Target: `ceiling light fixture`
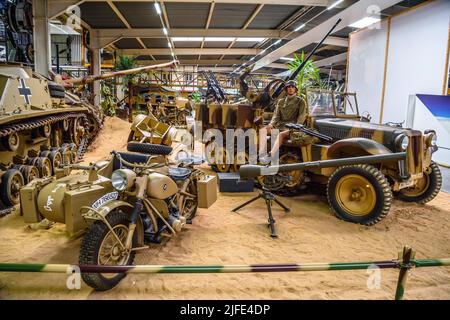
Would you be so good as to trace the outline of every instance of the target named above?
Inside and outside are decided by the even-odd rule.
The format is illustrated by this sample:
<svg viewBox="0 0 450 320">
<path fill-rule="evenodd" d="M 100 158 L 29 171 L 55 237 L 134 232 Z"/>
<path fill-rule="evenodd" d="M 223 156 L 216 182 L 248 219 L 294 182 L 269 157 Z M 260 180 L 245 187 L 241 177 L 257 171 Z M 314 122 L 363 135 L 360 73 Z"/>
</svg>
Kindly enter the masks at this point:
<svg viewBox="0 0 450 320">
<path fill-rule="evenodd" d="M 280 60 L 290 61 L 294 61 L 294 59 L 289 57 L 281 57 Z"/>
<path fill-rule="evenodd" d="M 247 37 L 249 38 L 243 37 L 238 37 L 237 39 L 236 37 L 236 42 L 261 42 L 266 40 L 266 38 L 256 37 Z"/>
<path fill-rule="evenodd" d="M 327 10 L 331 10 L 332 9 L 345 0 L 339 0 L 335 2 L 327 8 Z"/>
<path fill-rule="evenodd" d="M 230 42 L 235 40 L 237 38 L 233 37 L 206 37 L 205 36 L 204 41 L 211 42 Z"/>
<path fill-rule="evenodd" d="M 294 32 L 296 32 L 302 29 L 307 25 L 303 24 L 294 29 Z"/>
<path fill-rule="evenodd" d="M 281 39 L 279 39 L 273 44 L 276 45 L 277 45 L 281 43 Z"/>
<path fill-rule="evenodd" d="M 379 18 L 369 17 L 365 17 L 349 25 L 349 27 L 357 28 L 361 29 L 378 22 L 381 20 Z"/>
<path fill-rule="evenodd" d="M 154 6 L 158 15 L 161 15 L 161 10 L 160 5 L 156 2 L 155 1 Z"/>
<path fill-rule="evenodd" d="M 178 42 L 182 41 L 185 42 L 199 42 L 203 41 L 203 37 L 173 37 L 170 39 L 174 42 Z"/>
<path fill-rule="evenodd" d="M 172 46 L 169 40 L 168 45 L 169 46 L 167 47 L 172 48 Z"/>
<path fill-rule="evenodd" d="M 168 32 L 166 28 L 164 27 L 163 26 L 163 31 L 164 35 L 168 35 Z"/>
</svg>

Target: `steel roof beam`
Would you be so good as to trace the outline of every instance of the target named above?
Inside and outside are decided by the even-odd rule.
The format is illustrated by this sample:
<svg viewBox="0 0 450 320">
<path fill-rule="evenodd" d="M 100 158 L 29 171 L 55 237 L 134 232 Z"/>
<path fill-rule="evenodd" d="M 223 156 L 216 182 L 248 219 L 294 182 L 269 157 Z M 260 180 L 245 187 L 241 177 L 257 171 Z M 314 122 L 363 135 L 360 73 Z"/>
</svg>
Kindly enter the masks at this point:
<svg viewBox="0 0 450 320">
<path fill-rule="evenodd" d="M 333 32 L 335 32 L 340 30 L 368 15 L 367 8 L 376 6 L 381 11 L 396 4 L 400 0 L 360 0 L 312 29 L 304 33 L 263 57 L 255 63 L 253 70 L 257 70 L 264 67 L 280 58 L 288 55 L 312 43 L 317 42 L 327 33 L 340 17 L 342 21 Z"/>
</svg>

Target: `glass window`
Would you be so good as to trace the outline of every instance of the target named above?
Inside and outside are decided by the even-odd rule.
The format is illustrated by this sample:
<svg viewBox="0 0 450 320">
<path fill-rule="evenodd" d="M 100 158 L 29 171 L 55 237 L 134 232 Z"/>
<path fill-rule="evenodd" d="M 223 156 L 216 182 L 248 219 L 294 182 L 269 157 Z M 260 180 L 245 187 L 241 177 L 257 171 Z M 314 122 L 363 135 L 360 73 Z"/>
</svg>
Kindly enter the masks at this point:
<svg viewBox="0 0 450 320">
<path fill-rule="evenodd" d="M 336 93 L 335 96 L 336 109 L 337 115 L 358 115 L 358 111 L 356 102 L 356 98 L 354 94 L 342 93 Z"/>
<path fill-rule="evenodd" d="M 307 91 L 307 96 L 309 111 L 312 116 L 325 115 L 334 115 L 333 105 L 333 101 L 332 92 Z"/>
</svg>

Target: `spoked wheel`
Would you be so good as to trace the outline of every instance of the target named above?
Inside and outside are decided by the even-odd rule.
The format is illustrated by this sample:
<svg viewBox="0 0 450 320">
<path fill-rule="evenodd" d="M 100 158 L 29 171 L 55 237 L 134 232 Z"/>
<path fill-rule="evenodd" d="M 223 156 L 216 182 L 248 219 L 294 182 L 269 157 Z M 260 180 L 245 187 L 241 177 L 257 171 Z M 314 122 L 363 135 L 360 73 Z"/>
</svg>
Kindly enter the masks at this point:
<svg viewBox="0 0 450 320">
<path fill-rule="evenodd" d="M 22 175 L 19 170 L 15 169 L 9 169 L 2 175 L 1 180 L 0 193 L 0 197 L 3 203 L 7 206 L 14 206 L 20 202 L 20 190 L 24 185 L 24 179 Z"/>
<path fill-rule="evenodd" d="M 401 189 L 398 195 L 399 199 L 408 202 L 415 202 L 419 203 L 424 204 L 434 199 L 439 192 L 441 188 L 442 184 L 442 176 L 439 168 L 437 164 L 432 161 L 430 167 L 423 173 L 423 177 L 419 180 L 417 182 L 414 186 L 409 188 Z"/>
<path fill-rule="evenodd" d="M 371 225 L 375 224 L 383 219 L 389 212 L 392 200 L 392 192 L 389 183 L 383 174 L 377 169 L 370 165 L 351 165 L 337 168 L 335 172 L 330 177 L 327 188 L 327 194 L 329 203 L 337 217 L 350 222 Z"/>
<path fill-rule="evenodd" d="M 94 265 L 117 266 L 130 265 L 134 262 L 135 252 L 126 250 L 122 247 L 117 238 L 124 244 L 129 232 L 129 215 L 119 209 L 114 210 L 107 217 L 107 221 L 111 224 L 112 231 L 101 221 L 97 221 L 90 227 L 81 244 L 79 260 L 79 265 Z M 113 274 L 109 273 L 104 274 L 98 273 L 83 273 L 82 277 L 86 284 L 98 291 L 104 291 L 114 288 L 126 275 L 126 273 Z M 133 237 L 133 246 L 137 241 L 137 232 Z"/>
<path fill-rule="evenodd" d="M 193 219 L 195 217 L 197 210 L 198 206 L 198 202 L 197 187 L 196 182 L 191 180 L 188 185 L 185 191 L 197 197 L 193 199 L 192 197 L 183 196 L 182 200 L 182 207 L 183 209 L 181 215 L 185 217 L 188 221 Z"/>
</svg>

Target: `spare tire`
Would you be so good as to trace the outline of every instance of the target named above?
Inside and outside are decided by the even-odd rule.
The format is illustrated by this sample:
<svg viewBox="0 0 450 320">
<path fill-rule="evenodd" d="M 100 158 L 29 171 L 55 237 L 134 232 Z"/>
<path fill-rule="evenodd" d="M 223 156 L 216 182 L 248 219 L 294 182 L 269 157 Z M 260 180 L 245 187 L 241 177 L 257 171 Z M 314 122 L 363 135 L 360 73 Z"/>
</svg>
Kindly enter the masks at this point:
<svg viewBox="0 0 450 320">
<path fill-rule="evenodd" d="M 128 142 L 127 146 L 127 150 L 133 152 L 155 155 L 169 155 L 172 151 L 172 147 L 156 144 L 143 143 L 135 142 Z"/>
<path fill-rule="evenodd" d="M 65 96 L 65 88 L 62 86 L 54 82 L 48 82 L 48 85 L 50 96 L 56 98 L 64 98 Z"/>
</svg>

